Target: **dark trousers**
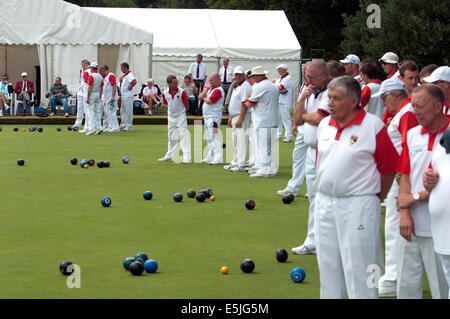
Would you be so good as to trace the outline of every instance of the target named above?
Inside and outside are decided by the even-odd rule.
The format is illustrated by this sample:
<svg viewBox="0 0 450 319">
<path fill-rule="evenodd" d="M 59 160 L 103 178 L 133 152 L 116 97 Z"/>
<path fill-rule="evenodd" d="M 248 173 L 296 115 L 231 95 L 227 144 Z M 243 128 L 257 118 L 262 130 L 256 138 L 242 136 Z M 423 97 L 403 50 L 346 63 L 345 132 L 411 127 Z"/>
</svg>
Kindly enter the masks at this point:
<svg viewBox="0 0 450 319">
<path fill-rule="evenodd" d="M 197 89 L 199 94 L 201 93 L 204 87 L 205 81 L 203 80 L 194 80 L 194 84 Z M 203 100 L 201 100 L 196 110 L 195 111 L 197 115 L 201 115 L 202 113 Z"/>
</svg>

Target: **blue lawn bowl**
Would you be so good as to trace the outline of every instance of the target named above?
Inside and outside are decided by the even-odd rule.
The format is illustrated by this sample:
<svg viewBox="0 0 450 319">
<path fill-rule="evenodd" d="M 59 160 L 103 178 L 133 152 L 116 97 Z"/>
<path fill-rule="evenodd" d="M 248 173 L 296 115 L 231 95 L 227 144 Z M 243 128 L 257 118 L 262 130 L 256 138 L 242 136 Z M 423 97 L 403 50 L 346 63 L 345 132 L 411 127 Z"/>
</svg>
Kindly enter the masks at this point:
<svg viewBox="0 0 450 319">
<path fill-rule="evenodd" d="M 80 163 L 80 167 L 83 168 L 84 168 L 85 165 L 88 165 L 88 162 L 86 160 L 82 160 Z"/>
<path fill-rule="evenodd" d="M 58 125 L 56 129 L 58 132 L 61 131 L 61 127 L 59 126 Z"/>
<path fill-rule="evenodd" d="M 135 258 L 136 260 L 138 259 L 142 259 L 144 263 L 149 259 L 147 254 L 143 252 L 140 252 L 136 254 Z"/>
<path fill-rule="evenodd" d="M 183 199 L 183 195 L 180 193 L 175 193 L 173 197 L 174 201 L 177 202 L 181 202 Z"/>
<path fill-rule="evenodd" d="M 17 163 L 19 166 L 23 166 L 25 162 L 23 159 L 19 159 L 17 162 Z"/>
<path fill-rule="evenodd" d="M 304 270 L 302 268 L 298 267 L 297 267 L 292 270 L 290 275 L 293 282 L 294 281 L 296 283 L 302 283 L 304 280 L 306 275 Z"/>
<path fill-rule="evenodd" d="M 155 273 L 157 271 L 158 267 L 158 263 L 154 260 L 150 259 L 150 260 L 145 261 L 144 266 L 144 270 L 148 273 Z"/>
<path fill-rule="evenodd" d="M 129 257 L 125 259 L 123 263 L 123 267 L 128 271 L 131 264 L 132 263 L 137 260 L 133 257 Z"/>
<path fill-rule="evenodd" d="M 151 200 L 153 196 L 152 192 L 150 191 L 145 191 L 143 194 L 143 198 L 146 200 Z"/>
<path fill-rule="evenodd" d="M 110 207 L 111 203 L 111 199 L 108 197 L 104 197 L 103 199 L 102 197 L 101 204 L 105 207 Z"/>
<path fill-rule="evenodd" d="M 129 157 L 125 156 L 122 158 L 122 162 L 125 164 L 128 164 L 129 162 Z"/>
</svg>

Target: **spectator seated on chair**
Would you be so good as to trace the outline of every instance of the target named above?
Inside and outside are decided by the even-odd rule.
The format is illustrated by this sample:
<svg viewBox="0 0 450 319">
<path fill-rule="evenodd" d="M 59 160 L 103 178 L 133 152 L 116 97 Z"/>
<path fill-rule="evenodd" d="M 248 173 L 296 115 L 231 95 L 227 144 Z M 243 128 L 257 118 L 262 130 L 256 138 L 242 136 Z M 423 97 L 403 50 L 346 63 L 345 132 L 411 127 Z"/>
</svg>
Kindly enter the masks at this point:
<svg viewBox="0 0 450 319">
<path fill-rule="evenodd" d="M 14 88 L 12 87 L 11 83 L 7 83 L 9 78 L 7 74 L 2 75 L 2 80 L 0 83 L 0 116 L 3 116 L 3 111 L 8 109 L 8 103 L 10 106 L 11 100 L 11 96 L 10 94 L 14 92 Z"/>
<path fill-rule="evenodd" d="M 155 105 L 160 106 L 161 104 L 160 100 L 161 94 L 161 92 L 158 86 L 154 84 L 154 80 L 150 79 L 148 80 L 147 81 L 147 86 L 144 87 L 142 91 L 142 101 L 148 105 L 149 107 L 149 115 L 152 115 L 152 107 Z"/>
<path fill-rule="evenodd" d="M 26 115 L 26 111 L 27 107 L 29 109 L 31 105 L 31 101 L 32 95 L 34 92 L 34 86 L 32 81 L 28 81 L 28 75 L 25 71 L 20 75 L 22 76 L 22 80 L 16 83 L 15 92 L 17 95 L 17 99 L 18 101 L 22 101 L 24 106 L 23 111 L 24 109 L 24 116 Z"/>
<path fill-rule="evenodd" d="M 198 94 L 198 90 L 194 83 L 192 81 L 190 76 L 186 75 L 184 78 L 184 82 L 182 86 L 182 87 L 186 92 L 188 96 L 189 103 L 189 107 L 188 114 L 193 115 L 197 115 L 196 110 L 196 109 L 198 105 L 198 100 L 197 98 Z"/>
<path fill-rule="evenodd" d="M 60 77 L 56 77 L 55 79 L 55 83 L 50 89 L 50 95 L 49 93 L 51 109 L 52 113 L 51 112 L 50 116 L 54 116 L 56 113 L 56 105 L 63 105 L 64 112 L 66 117 L 70 116 L 69 115 L 69 109 L 68 105 L 67 100 L 70 95 L 69 91 L 68 93 L 67 85 L 63 85 Z"/>
</svg>

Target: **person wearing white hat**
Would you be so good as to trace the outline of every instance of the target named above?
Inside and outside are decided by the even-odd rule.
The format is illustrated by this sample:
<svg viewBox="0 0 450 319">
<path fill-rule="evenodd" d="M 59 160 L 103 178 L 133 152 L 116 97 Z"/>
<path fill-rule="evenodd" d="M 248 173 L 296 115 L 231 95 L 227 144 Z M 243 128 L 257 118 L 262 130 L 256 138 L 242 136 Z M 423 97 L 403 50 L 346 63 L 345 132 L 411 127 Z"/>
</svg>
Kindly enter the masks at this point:
<svg viewBox="0 0 450 319">
<path fill-rule="evenodd" d="M 397 198 L 397 206 L 400 216 L 400 233 L 402 237 L 400 241 L 397 286 L 397 299 L 422 299 L 422 282 L 424 272 L 426 272 L 430 287 L 432 299 L 448 298 L 448 287 L 439 257 L 434 250 L 435 246 L 433 238 L 432 226 L 428 202 L 429 198 L 429 192 L 425 190 L 422 175 L 429 166 L 438 145 L 450 122 L 443 114 L 444 95 L 437 85 L 428 83 L 414 89 L 411 100 L 414 107 L 414 111 L 419 122 L 418 126 L 408 131 L 401 155 L 397 163 L 396 171 L 401 174 L 399 185 L 399 194 Z M 443 231 L 448 232 L 448 227 Z"/>
<path fill-rule="evenodd" d="M 23 107 L 23 114 L 25 117 L 26 113 L 26 109 L 30 107 L 31 100 L 31 96 L 34 92 L 34 88 L 33 83 L 32 81 L 28 81 L 28 75 L 25 71 L 21 74 L 22 80 L 16 83 L 15 92 L 17 95 L 17 99 L 24 102 Z"/>
<path fill-rule="evenodd" d="M 382 65 L 383 70 L 387 75 L 387 79 L 389 79 L 392 77 L 398 77 L 400 76 L 398 63 L 399 65 L 399 58 L 395 53 L 391 52 L 387 52 L 378 60 Z"/>
<path fill-rule="evenodd" d="M 267 177 L 276 175 L 278 170 L 276 166 L 275 157 L 275 152 L 276 134 L 275 129 L 278 124 L 279 109 L 278 111 L 279 90 L 275 84 L 266 77 L 267 72 L 263 70 L 261 66 L 252 67 L 251 76 L 255 82 L 252 88 L 252 93 L 249 99 L 245 104 L 246 107 L 253 107 L 252 120 L 254 127 L 255 149 L 255 168 L 249 171 L 250 177 L 254 178 Z"/>
<path fill-rule="evenodd" d="M 89 130 L 88 123 L 86 108 L 86 100 L 88 88 L 87 82 L 89 78 L 91 71 L 90 65 L 90 61 L 84 58 L 81 62 L 81 66 L 79 82 L 80 86 L 79 85 L 79 90 L 77 94 L 77 115 L 75 124 L 73 126 L 74 128 L 78 128 L 82 125 L 83 117 L 85 118 L 84 129 L 77 131 L 80 133 L 85 133 Z"/>
<path fill-rule="evenodd" d="M 344 64 L 346 74 L 353 77 L 354 78 L 360 83 L 361 87 L 365 84 L 360 74 L 359 70 L 360 58 L 357 56 L 353 54 L 349 54 L 342 60 L 339 61 Z"/>
<path fill-rule="evenodd" d="M 292 123 L 290 111 L 292 102 L 293 81 L 291 76 L 288 71 L 288 66 L 285 64 L 281 64 L 277 67 L 277 71 L 279 75 L 274 82 L 277 87 L 278 87 L 280 95 L 279 96 L 279 118 L 278 129 L 276 138 L 279 140 L 281 139 L 284 126 L 285 132 L 285 138 L 282 142 L 292 142 Z"/>
<path fill-rule="evenodd" d="M 425 77 L 424 80 L 426 82 L 433 83 L 439 86 L 443 92 L 445 97 L 444 108 L 444 114 L 450 119 L 450 66 L 442 66 L 433 71 L 433 73 L 429 77 Z"/>
<path fill-rule="evenodd" d="M 242 103 L 247 101 L 250 95 L 252 88 L 246 79 L 244 73 L 244 69 L 241 65 L 234 68 L 234 75 L 233 84 L 230 88 L 231 94 L 228 110 L 229 114 L 228 126 L 232 129 L 232 138 L 234 150 L 232 162 L 224 167 L 224 169 L 236 172 L 246 172 L 245 166 L 248 161 L 249 151 L 249 133 L 251 122 L 251 114 L 248 112 L 246 107 L 242 106 Z"/>
<path fill-rule="evenodd" d="M 102 130 L 101 125 L 101 112 L 103 108 L 100 94 L 103 78 L 98 72 L 99 65 L 95 62 L 91 62 L 91 73 L 88 79 L 88 90 L 86 98 L 86 111 L 89 130 L 85 133 L 87 134 L 85 135 L 100 134 Z"/>
</svg>

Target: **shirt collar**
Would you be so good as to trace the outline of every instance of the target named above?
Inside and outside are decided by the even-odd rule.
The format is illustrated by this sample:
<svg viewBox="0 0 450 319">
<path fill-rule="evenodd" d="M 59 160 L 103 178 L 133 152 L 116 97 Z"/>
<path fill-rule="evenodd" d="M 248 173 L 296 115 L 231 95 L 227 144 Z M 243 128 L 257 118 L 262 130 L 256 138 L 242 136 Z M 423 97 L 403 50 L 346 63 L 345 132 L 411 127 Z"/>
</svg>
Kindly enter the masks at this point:
<svg viewBox="0 0 450 319">
<path fill-rule="evenodd" d="M 435 132 L 434 133 L 430 131 L 427 127 L 423 126 L 422 127 L 420 133 L 422 135 L 426 133 L 430 134 L 431 135 L 436 135 L 445 131 L 449 125 L 450 120 L 447 120 L 445 125 L 441 128 Z"/>
<path fill-rule="evenodd" d="M 351 120 L 342 127 L 340 127 L 338 123 L 332 118 L 330 119 L 329 124 L 330 125 L 335 127 L 339 130 L 342 130 L 353 125 L 360 125 L 365 117 L 366 113 L 364 109 L 365 108 L 361 108 L 358 113 L 354 116 L 352 120 Z"/>
<path fill-rule="evenodd" d="M 314 93 L 314 98 L 317 98 L 319 94 L 327 90 L 327 87 L 324 88 L 319 91 L 315 89 L 314 88 L 313 95 Z"/>
</svg>

